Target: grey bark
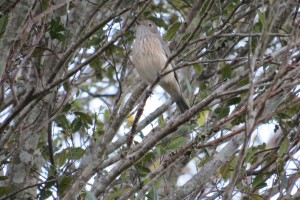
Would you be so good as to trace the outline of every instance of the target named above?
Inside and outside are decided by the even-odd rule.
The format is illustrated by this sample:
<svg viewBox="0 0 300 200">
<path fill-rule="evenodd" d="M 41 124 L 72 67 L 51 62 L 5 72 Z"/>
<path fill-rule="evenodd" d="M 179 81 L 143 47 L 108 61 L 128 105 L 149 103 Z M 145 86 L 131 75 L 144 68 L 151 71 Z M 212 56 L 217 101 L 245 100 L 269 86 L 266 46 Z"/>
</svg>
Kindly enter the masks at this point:
<svg viewBox="0 0 300 200">
<path fill-rule="evenodd" d="M 11 10 L 10 11 L 8 15 L 8 22 L 5 31 L 3 35 L 0 39 L 0 49 L 2 49 L 0 52 L 0 77 L 2 77 L 3 72 L 8 63 L 8 59 L 10 55 L 13 44 L 17 41 L 21 39 L 20 37 L 22 32 L 24 29 L 25 21 L 27 20 L 33 5 L 34 1 L 35 0 L 29 0 L 27 1 L 21 1 L 17 3 L 15 7 Z M 8 8 L 14 4 L 12 3 L 3 7 Z"/>
</svg>

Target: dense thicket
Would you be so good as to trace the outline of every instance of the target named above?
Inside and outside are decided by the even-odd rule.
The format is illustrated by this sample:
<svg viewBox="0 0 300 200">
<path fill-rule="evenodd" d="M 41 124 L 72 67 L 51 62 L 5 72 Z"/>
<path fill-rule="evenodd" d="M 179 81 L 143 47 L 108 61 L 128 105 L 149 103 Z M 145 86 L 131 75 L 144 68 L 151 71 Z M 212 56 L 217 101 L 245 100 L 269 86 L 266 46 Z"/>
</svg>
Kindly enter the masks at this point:
<svg viewBox="0 0 300 200">
<path fill-rule="evenodd" d="M 297 199 L 300 195 L 299 173 L 300 121 L 299 105 L 300 59 L 300 30 L 299 1 L 291 0 L 226 0 L 222 1 L 210 0 L 117 0 L 102 1 L 62 0 L 0 0 L 0 143 L 0 198 L 35 199 L 130 199 L 249 199 Z M 149 18 L 158 25 L 172 52 L 168 62 L 174 61 L 183 92 L 190 109 L 181 115 L 169 97 L 158 87 L 150 87 L 141 81 L 130 60 L 135 21 Z M 165 70 L 158 77 L 166 75 Z"/>
</svg>

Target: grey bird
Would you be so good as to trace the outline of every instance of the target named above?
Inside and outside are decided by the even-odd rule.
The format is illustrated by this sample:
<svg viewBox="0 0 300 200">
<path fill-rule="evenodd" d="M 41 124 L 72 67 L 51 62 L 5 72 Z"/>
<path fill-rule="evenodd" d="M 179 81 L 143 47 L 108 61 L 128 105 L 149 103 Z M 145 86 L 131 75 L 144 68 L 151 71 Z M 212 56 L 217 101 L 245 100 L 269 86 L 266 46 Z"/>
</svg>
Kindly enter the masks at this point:
<svg viewBox="0 0 300 200">
<path fill-rule="evenodd" d="M 170 50 L 166 44 L 163 40 L 157 27 L 153 22 L 148 20 L 144 20 L 137 25 L 136 30 L 136 38 L 132 47 L 132 61 L 138 73 L 145 82 L 149 84 L 153 83 L 156 79 L 159 74 L 164 69 L 164 73 L 171 70 L 175 67 L 175 63 L 171 62 L 165 69 L 164 68 L 169 56 L 171 55 Z M 160 78 L 159 84 L 171 97 L 176 103 L 181 113 L 182 113 L 189 109 L 189 107 L 183 97 L 178 81 L 175 71 L 174 71 Z"/>
</svg>

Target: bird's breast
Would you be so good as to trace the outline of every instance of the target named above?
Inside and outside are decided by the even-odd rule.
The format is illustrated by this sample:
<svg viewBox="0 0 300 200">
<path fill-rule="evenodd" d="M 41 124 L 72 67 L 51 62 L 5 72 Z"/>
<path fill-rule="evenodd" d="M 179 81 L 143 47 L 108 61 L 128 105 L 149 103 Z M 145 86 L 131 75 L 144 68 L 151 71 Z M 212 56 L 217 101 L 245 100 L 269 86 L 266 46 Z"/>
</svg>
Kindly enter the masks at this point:
<svg viewBox="0 0 300 200">
<path fill-rule="evenodd" d="M 135 67 L 137 71 L 143 80 L 147 82 L 152 83 L 157 77 L 158 73 L 162 70 L 165 65 L 167 58 L 158 38 L 154 37 L 144 37 L 142 38 L 138 38 L 135 42 L 132 49 L 132 60 Z"/>
</svg>

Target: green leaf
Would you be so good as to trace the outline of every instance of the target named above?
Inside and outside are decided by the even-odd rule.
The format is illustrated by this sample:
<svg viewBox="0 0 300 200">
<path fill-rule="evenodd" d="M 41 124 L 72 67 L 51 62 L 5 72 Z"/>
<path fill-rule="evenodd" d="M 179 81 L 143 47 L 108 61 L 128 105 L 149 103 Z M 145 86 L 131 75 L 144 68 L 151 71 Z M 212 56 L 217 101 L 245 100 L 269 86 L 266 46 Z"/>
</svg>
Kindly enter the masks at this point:
<svg viewBox="0 0 300 200">
<path fill-rule="evenodd" d="M 158 123 L 160 127 L 164 127 L 166 125 L 166 121 L 164 120 L 163 115 L 160 115 L 158 119 Z"/>
<path fill-rule="evenodd" d="M 286 137 L 281 144 L 279 149 L 278 152 L 278 156 L 281 157 L 285 155 L 285 153 L 286 155 L 290 147 L 290 145 L 289 141 Z"/>
<path fill-rule="evenodd" d="M 139 163 L 135 165 L 136 169 L 138 169 L 139 175 L 143 176 L 144 177 L 150 173 L 152 171 L 150 169 L 146 167 Z"/>
<path fill-rule="evenodd" d="M 5 15 L 1 17 L 0 20 L 0 35 L 4 33 L 5 32 L 8 21 L 8 15 Z"/>
<path fill-rule="evenodd" d="M 268 185 L 264 182 L 258 184 L 253 188 L 256 190 L 266 187 Z"/>
<path fill-rule="evenodd" d="M 264 180 L 264 176 L 262 175 L 257 175 L 254 179 L 252 184 L 253 184 L 254 187 L 259 184 L 263 182 Z"/>
<path fill-rule="evenodd" d="M 255 162 L 256 162 L 256 159 L 257 161 L 259 155 L 256 155 L 257 152 L 265 149 L 266 148 L 266 144 L 264 142 L 263 144 L 256 146 L 254 146 L 248 149 L 247 155 L 245 159 L 245 163 L 249 163 L 251 164 Z"/>
<path fill-rule="evenodd" d="M 92 117 L 85 113 L 79 111 L 75 111 L 74 114 L 78 116 L 80 116 L 83 121 L 84 122 L 89 123 L 87 124 L 91 125 L 93 124 L 93 120 Z"/>
<path fill-rule="evenodd" d="M 72 180 L 72 177 L 70 176 L 62 176 L 64 177 L 60 177 L 58 183 L 59 187 L 58 188 L 58 193 L 60 197 L 62 196 L 69 187 L 70 184 Z"/>
<path fill-rule="evenodd" d="M 59 17 L 57 17 L 57 18 L 51 21 L 50 25 L 48 30 L 52 39 L 56 39 L 60 41 L 64 41 L 65 39 L 65 37 L 63 33 L 60 33 L 65 31 L 65 28 L 61 25 L 60 20 L 61 22 L 61 18 Z"/>
<path fill-rule="evenodd" d="M 161 144 L 159 144 L 158 146 L 157 144 L 156 150 L 158 154 L 158 155 L 162 155 L 166 153 L 167 151 L 165 147 Z"/>
<path fill-rule="evenodd" d="M 108 121 L 111 115 L 110 116 L 111 112 L 110 114 L 109 110 L 106 109 L 104 112 L 104 117 L 105 121 Z"/>
<path fill-rule="evenodd" d="M 0 181 L 4 181 L 8 179 L 8 176 L 0 176 Z"/>
<path fill-rule="evenodd" d="M 82 125 L 81 119 L 80 118 L 76 118 L 72 121 L 71 126 L 72 133 L 74 133 L 80 130 L 80 129 Z"/>
<path fill-rule="evenodd" d="M 97 128 L 94 134 L 95 139 L 97 139 L 106 132 L 103 130 L 103 126 L 100 127 L 97 127 Z"/>
<path fill-rule="evenodd" d="M 283 173 L 280 179 L 280 182 L 281 188 L 287 188 L 289 183 L 289 180 L 285 173 Z"/>
<path fill-rule="evenodd" d="M 104 127 L 104 124 L 100 121 L 96 121 L 96 127 L 97 127 L 95 131 L 93 136 L 94 136 L 96 140 L 102 135 L 104 134 L 104 129 L 103 131 Z"/>
<path fill-rule="evenodd" d="M 96 200 L 95 194 L 93 192 L 87 191 L 86 194 L 87 200 Z"/>
<path fill-rule="evenodd" d="M 167 149 L 169 150 L 174 149 L 180 148 L 185 142 L 186 138 L 185 140 L 185 137 L 179 137 L 172 139 L 170 144 L 169 144 Z"/>
<path fill-rule="evenodd" d="M 52 190 L 51 192 L 49 188 L 44 188 L 44 190 L 42 190 L 40 194 L 38 199 L 46 199 L 50 198 L 53 193 Z"/>
<path fill-rule="evenodd" d="M 54 157 L 57 165 L 59 166 L 63 166 L 66 162 L 68 159 L 75 160 L 79 160 L 84 155 L 85 151 L 85 150 L 79 147 L 76 147 L 72 148 L 67 148 L 58 153 L 55 154 Z"/>
<path fill-rule="evenodd" d="M 225 65 L 222 69 L 222 78 L 225 79 L 230 79 L 232 74 L 232 71 L 230 65 Z"/>
<path fill-rule="evenodd" d="M 219 119 L 221 119 L 227 116 L 228 116 L 229 112 L 230 112 L 230 108 L 228 107 L 219 107 L 214 110 L 214 111 L 218 118 Z"/>
<path fill-rule="evenodd" d="M 277 174 L 281 174 L 280 173 L 285 170 L 285 168 L 284 168 L 286 164 L 286 163 L 283 157 L 279 157 L 276 161 L 277 166 L 276 170 Z"/>
<path fill-rule="evenodd" d="M 42 0 L 40 4 L 40 8 L 43 13 L 45 10 L 47 10 L 47 9 L 49 5 L 49 4 L 48 0 Z"/>
<path fill-rule="evenodd" d="M 252 39 L 251 37 L 251 52 L 255 52 L 255 50 L 259 41 L 257 37 L 253 37 Z"/>
<path fill-rule="evenodd" d="M 167 41 L 171 40 L 174 36 L 176 32 L 177 32 L 181 25 L 181 23 L 179 22 L 177 22 L 173 24 L 168 30 L 164 37 L 165 41 Z"/>
<path fill-rule="evenodd" d="M 32 57 L 42 57 L 44 55 L 45 49 L 38 47 L 36 47 L 33 52 L 32 55 Z M 40 65 L 42 66 L 37 66 L 41 68 L 44 66 Z"/>
<path fill-rule="evenodd" d="M 60 41 L 64 41 L 65 39 L 65 38 L 64 34 L 60 33 L 55 33 L 53 36 L 54 39 L 56 39 Z"/>
<path fill-rule="evenodd" d="M 76 148 L 68 148 L 67 151 L 70 156 L 71 159 L 78 160 L 84 155 L 85 151 L 85 150 L 79 147 L 74 147 Z"/>
<path fill-rule="evenodd" d="M 240 123 L 244 123 L 245 121 L 245 116 L 243 115 L 239 116 L 238 116 L 231 121 L 230 123 L 232 126 L 240 124 Z"/>
<path fill-rule="evenodd" d="M 207 36 L 212 36 L 213 34 L 214 32 L 215 34 L 215 30 L 212 26 L 211 22 L 207 21 L 203 24 L 202 29 L 201 31 L 206 33 Z"/>
<path fill-rule="evenodd" d="M 253 160 L 257 160 L 257 155 L 256 158 L 254 156 L 257 151 L 255 147 L 250 147 L 248 151 L 245 159 L 245 163 L 252 163 Z"/>
<path fill-rule="evenodd" d="M 134 0 L 124 0 L 123 3 L 124 7 L 132 4 L 136 1 Z"/>
<path fill-rule="evenodd" d="M 57 165 L 60 167 L 64 165 L 66 163 L 67 157 L 67 152 L 64 150 L 60 152 L 55 154 L 54 157 L 55 160 Z"/>
<path fill-rule="evenodd" d="M 200 74 L 203 72 L 203 67 L 198 63 L 197 63 L 193 65 L 194 68 L 197 73 Z"/>
<path fill-rule="evenodd" d="M 186 41 L 189 37 L 191 34 L 190 32 L 185 32 L 180 42 L 181 42 L 181 43 Z"/>
<path fill-rule="evenodd" d="M 265 14 L 261 12 L 258 12 L 259 20 L 260 24 L 261 22 L 262 27 L 266 27 L 266 21 Z"/>
<path fill-rule="evenodd" d="M 245 85 L 249 84 L 249 78 L 248 77 L 246 78 L 241 80 L 238 84 L 239 87 L 245 86 Z"/>
<path fill-rule="evenodd" d="M 100 71 L 98 70 L 102 70 L 102 66 L 103 64 L 100 59 L 94 59 L 90 62 L 90 66 L 94 69 Z"/>
<path fill-rule="evenodd" d="M 184 124 L 180 126 L 177 130 L 177 132 L 179 135 L 184 134 L 191 130 L 191 125 L 187 124 Z"/>
<path fill-rule="evenodd" d="M 210 2 L 211 1 L 204 1 L 202 4 L 198 14 L 201 18 L 203 15 L 204 15 L 207 8 Z"/>
<path fill-rule="evenodd" d="M 228 163 L 226 163 L 218 169 L 218 173 L 219 172 L 221 177 L 226 180 L 226 179 L 230 178 L 231 174 L 232 170 L 233 171 L 231 166 L 230 163 L 226 162 Z"/>
<path fill-rule="evenodd" d="M 266 199 L 261 196 L 257 194 L 253 195 L 254 196 L 250 199 L 253 200 L 264 200 Z"/>
<path fill-rule="evenodd" d="M 5 195 L 10 191 L 10 187 L 6 186 L 0 186 L 0 197 L 4 196 Z"/>
<path fill-rule="evenodd" d="M 199 88 L 200 86 L 200 91 L 202 91 L 206 90 L 207 86 L 204 82 L 202 83 L 200 83 Z"/>
<path fill-rule="evenodd" d="M 131 188 L 125 188 L 123 189 L 115 190 L 112 194 L 105 198 L 108 200 L 114 200 L 119 198 L 117 197 L 121 197 L 124 193 L 128 192 Z"/>
<path fill-rule="evenodd" d="M 70 128 L 70 124 L 65 115 L 61 115 L 57 117 L 55 121 L 57 123 L 57 127 L 58 126 L 64 129 L 65 130 L 71 129 Z"/>
<path fill-rule="evenodd" d="M 148 190 L 147 195 L 146 194 L 147 199 L 155 200 L 159 200 L 160 198 L 159 199 L 158 194 L 155 187 L 157 185 L 153 185 L 155 186 L 150 188 L 152 189 Z M 159 180 L 158 183 L 160 182 Z"/>
<path fill-rule="evenodd" d="M 241 97 L 234 97 L 230 99 L 226 102 L 227 107 L 228 106 L 235 105 L 239 103 L 240 103 L 241 99 Z"/>
<path fill-rule="evenodd" d="M 77 7 L 77 5 L 75 3 L 71 2 L 69 4 L 69 8 L 70 10 Z"/>
<path fill-rule="evenodd" d="M 204 126 L 208 115 L 209 114 L 209 110 L 205 110 L 200 113 L 198 119 L 197 117 L 197 122 L 200 127 Z"/>
<path fill-rule="evenodd" d="M 151 162 L 156 158 L 156 154 L 153 152 L 149 152 L 144 156 L 143 155 L 143 159 L 142 157 L 140 161 L 142 163 L 147 163 Z"/>
<path fill-rule="evenodd" d="M 67 112 L 72 108 L 72 104 L 69 104 L 69 103 L 65 105 L 63 109 L 63 112 Z"/>
</svg>

